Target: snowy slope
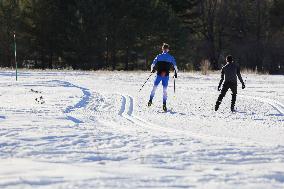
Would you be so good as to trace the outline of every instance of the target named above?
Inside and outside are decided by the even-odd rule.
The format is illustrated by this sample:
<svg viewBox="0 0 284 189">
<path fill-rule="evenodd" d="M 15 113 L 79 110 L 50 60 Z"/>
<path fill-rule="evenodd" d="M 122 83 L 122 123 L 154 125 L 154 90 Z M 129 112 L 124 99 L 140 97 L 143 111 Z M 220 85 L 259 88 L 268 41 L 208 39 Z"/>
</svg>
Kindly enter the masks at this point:
<svg viewBox="0 0 284 189">
<path fill-rule="evenodd" d="M 230 103 L 230 92 L 225 98 L 217 113 L 213 110 L 218 94 L 217 87 L 219 75 L 202 76 L 198 74 L 180 73 L 176 82 L 177 90 L 174 98 L 173 81 L 170 81 L 168 106 L 170 110 L 165 114 L 161 109 L 161 86 L 157 91 L 153 106 L 149 108 L 146 106 L 152 85 L 153 76 L 140 93 L 137 92 L 149 74 L 142 72 L 51 72 L 21 71 L 18 83 L 14 81 L 13 72 L 0 71 L 0 188 L 193 188 L 258 188 L 284 188 L 284 76 L 244 75 L 247 87 L 244 91 L 240 89 L 236 105 L 237 113 L 233 114 L 229 111 Z"/>
</svg>

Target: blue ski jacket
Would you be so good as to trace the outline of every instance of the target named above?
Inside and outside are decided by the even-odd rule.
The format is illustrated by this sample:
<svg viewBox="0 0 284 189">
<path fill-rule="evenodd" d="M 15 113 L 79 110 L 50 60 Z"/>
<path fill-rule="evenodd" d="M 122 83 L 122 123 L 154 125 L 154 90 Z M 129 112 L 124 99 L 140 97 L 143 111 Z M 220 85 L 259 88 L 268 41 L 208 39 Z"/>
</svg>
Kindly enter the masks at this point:
<svg viewBox="0 0 284 189">
<path fill-rule="evenodd" d="M 154 67 L 157 71 L 157 73 L 159 76 L 161 72 L 166 72 L 166 76 L 167 75 L 169 74 L 170 66 L 172 65 L 177 73 L 178 71 L 177 67 L 176 62 L 173 56 L 171 56 L 168 52 L 164 52 L 160 54 L 156 56 L 156 57 L 153 61 L 152 65 L 151 66 L 151 71 L 153 71 Z"/>
</svg>

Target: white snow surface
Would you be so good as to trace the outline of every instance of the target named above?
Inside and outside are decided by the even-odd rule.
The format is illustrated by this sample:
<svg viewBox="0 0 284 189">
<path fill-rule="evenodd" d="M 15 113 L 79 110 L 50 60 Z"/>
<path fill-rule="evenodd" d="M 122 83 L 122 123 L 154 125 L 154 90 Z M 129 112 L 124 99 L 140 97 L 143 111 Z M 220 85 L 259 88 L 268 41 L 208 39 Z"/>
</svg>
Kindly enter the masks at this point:
<svg viewBox="0 0 284 189">
<path fill-rule="evenodd" d="M 153 75 L 140 93 L 138 90 L 150 74 L 143 72 L 118 72 L 30 71 L 21 70 L 19 75 L 19 79 L 16 83 L 13 71 L 0 71 L 0 189 L 21 188 L 50 188 L 54 189 L 73 188 L 188 188 L 222 189 L 241 188 L 269 189 L 284 188 L 284 76 L 254 75 L 243 75 L 247 87 L 244 91 L 239 87 L 235 113 L 230 113 L 230 104 L 231 96 L 228 92 L 218 112 L 214 112 L 214 105 L 219 94 L 217 87 L 219 80 L 219 74 L 204 76 L 197 73 L 180 73 L 176 83 L 176 93 L 173 92 L 173 79 L 170 80 L 168 91 L 168 113 L 162 112 L 162 89 L 159 85 L 152 107 L 147 107 L 147 103 L 154 79 Z"/>
</svg>

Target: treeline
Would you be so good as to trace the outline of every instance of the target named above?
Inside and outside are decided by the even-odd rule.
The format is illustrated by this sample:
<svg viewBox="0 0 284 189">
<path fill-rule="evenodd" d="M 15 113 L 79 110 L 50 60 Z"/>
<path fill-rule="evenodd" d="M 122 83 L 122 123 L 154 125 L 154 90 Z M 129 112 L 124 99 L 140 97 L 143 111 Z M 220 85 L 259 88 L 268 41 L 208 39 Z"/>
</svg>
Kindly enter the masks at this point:
<svg viewBox="0 0 284 189">
<path fill-rule="evenodd" d="M 200 70 L 201 63 L 209 61 L 212 69 L 219 69 L 224 62 L 224 58 L 227 54 L 231 54 L 235 57 L 235 61 L 243 68 L 273 73 L 284 73 L 284 0 L 278 0 L 148 0 L 5 0 L 0 0 L 0 67 L 14 67 L 14 31 L 16 32 L 17 52 L 17 62 L 19 67 L 48 69 L 68 68 L 90 70 L 106 69 L 111 70 L 125 70 L 148 69 L 155 55 L 160 52 L 162 41 L 171 44 L 172 53 L 176 58 L 180 69 L 191 70 Z"/>
</svg>

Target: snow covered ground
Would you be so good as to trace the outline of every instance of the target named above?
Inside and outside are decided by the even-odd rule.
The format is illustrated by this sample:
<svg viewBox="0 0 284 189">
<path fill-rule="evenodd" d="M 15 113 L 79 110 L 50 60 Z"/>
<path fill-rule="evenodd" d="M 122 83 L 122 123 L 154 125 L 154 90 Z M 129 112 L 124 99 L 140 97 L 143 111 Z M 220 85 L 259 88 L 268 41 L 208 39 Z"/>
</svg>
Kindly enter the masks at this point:
<svg viewBox="0 0 284 189">
<path fill-rule="evenodd" d="M 11 71 L 0 71 L 0 188 L 112 188 L 197 188 L 216 189 L 247 188 L 266 189 L 284 188 L 284 76 L 275 76 L 243 75 L 247 87 L 244 91 L 239 88 L 236 108 L 238 112 L 233 114 L 229 111 L 231 94 L 227 94 L 218 112 L 213 110 L 218 94 L 217 87 L 219 80 L 219 75 L 202 76 L 198 74 L 180 73 L 176 82 L 177 86 L 175 98 L 173 91 L 173 84 L 171 80 L 168 92 L 168 112 L 164 113 L 161 108 L 162 98 L 161 86 L 157 91 L 153 107 L 146 107 L 154 76 L 140 93 L 137 92 L 150 73 L 140 72 L 51 72 L 21 71 L 17 83 Z"/>
</svg>

